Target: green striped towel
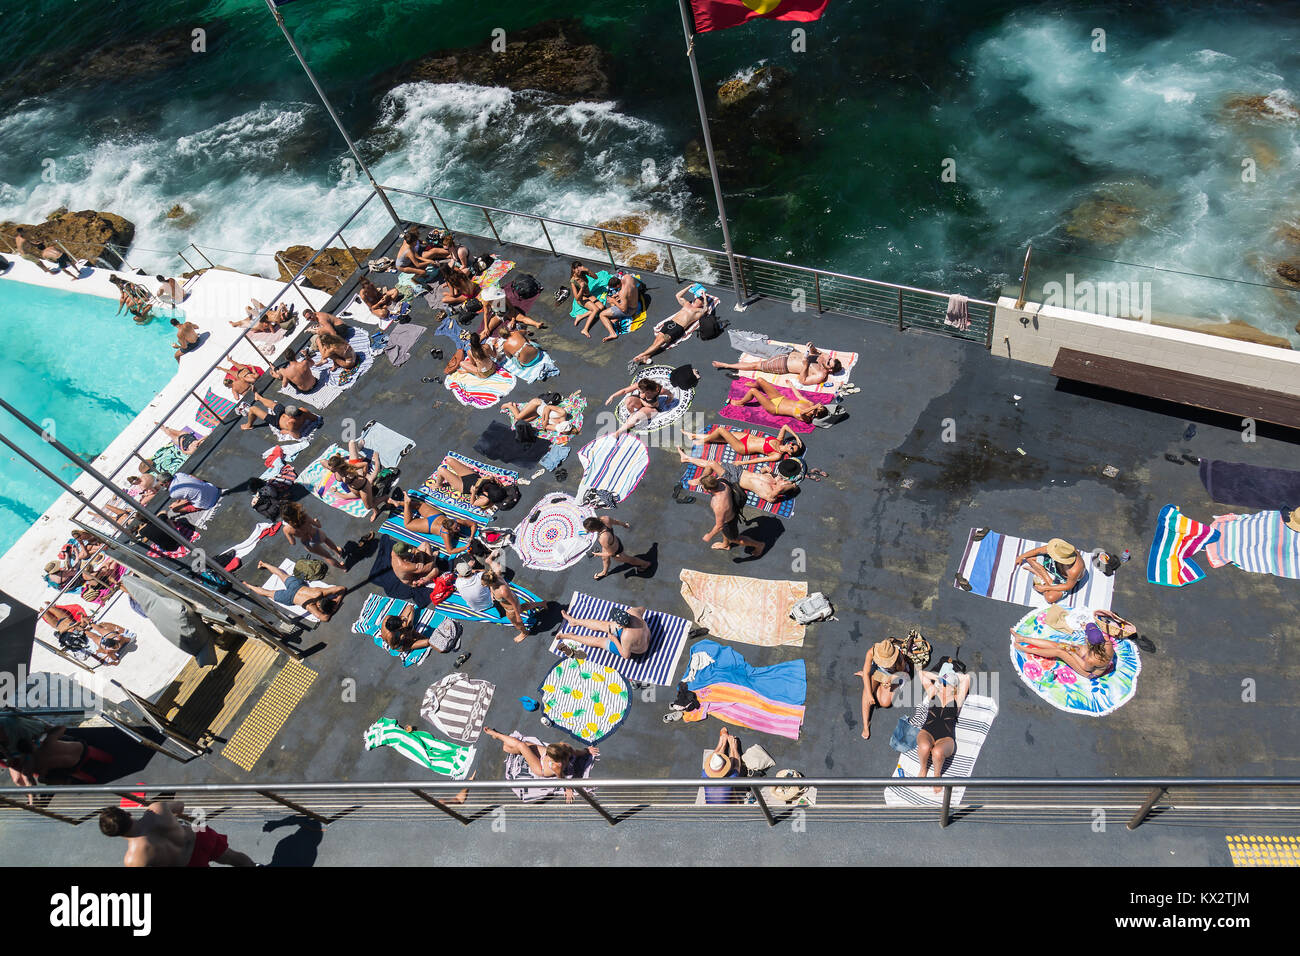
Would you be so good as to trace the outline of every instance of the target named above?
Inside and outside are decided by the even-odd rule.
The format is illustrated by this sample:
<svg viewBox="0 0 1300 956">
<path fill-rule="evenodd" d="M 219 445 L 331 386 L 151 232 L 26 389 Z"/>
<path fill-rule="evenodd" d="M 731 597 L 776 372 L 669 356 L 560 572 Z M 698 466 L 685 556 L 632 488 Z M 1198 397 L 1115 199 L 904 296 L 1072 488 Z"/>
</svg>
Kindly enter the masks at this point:
<svg viewBox="0 0 1300 956">
<path fill-rule="evenodd" d="M 368 728 L 364 737 L 366 750 L 372 750 L 382 746 L 389 746 L 408 759 L 434 772 L 460 780 L 465 778 L 475 757 L 475 748 L 444 741 L 424 731 L 407 731 L 392 718 L 381 718 Z"/>
</svg>

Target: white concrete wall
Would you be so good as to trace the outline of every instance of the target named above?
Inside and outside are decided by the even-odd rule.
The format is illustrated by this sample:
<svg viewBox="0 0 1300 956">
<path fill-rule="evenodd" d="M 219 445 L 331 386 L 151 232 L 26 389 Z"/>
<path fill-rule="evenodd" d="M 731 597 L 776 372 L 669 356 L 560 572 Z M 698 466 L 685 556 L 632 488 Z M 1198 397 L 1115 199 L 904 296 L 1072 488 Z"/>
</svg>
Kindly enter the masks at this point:
<svg viewBox="0 0 1300 956">
<path fill-rule="evenodd" d="M 1300 352 L 1187 330 L 1030 303 L 1016 311 L 1014 298 L 1001 298 L 995 313 L 992 354 L 1051 367 L 1061 347 L 1197 375 L 1300 397 Z"/>
</svg>

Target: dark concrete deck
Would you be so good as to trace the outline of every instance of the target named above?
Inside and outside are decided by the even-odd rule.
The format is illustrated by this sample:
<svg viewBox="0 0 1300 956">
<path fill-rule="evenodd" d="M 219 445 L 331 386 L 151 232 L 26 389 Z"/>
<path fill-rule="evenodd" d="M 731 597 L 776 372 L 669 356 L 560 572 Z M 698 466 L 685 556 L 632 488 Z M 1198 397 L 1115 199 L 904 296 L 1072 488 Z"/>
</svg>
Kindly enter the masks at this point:
<svg viewBox="0 0 1300 956">
<path fill-rule="evenodd" d="M 652 448 L 648 476 L 616 515 L 634 526 L 622 536 L 633 554 L 656 547 L 659 567 L 651 580 L 617 575 L 593 584 L 593 561 L 559 574 L 522 570 L 517 579 L 545 597 L 565 602 L 575 588 L 684 615 L 678 569 L 806 579 L 834 601 L 839 620 L 813 626 L 803 649 L 736 648 L 755 665 L 804 657 L 809 681 L 806 722 L 798 742 L 738 729 L 745 743 L 759 739 L 779 764 L 813 775 L 886 776 L 895 764 L 887 739 L 898 713 L 876 714 L 871 741 L 861 739 L 860 680 L 853 675 L 873 641 L 917 627 L 933 642 L 937 656 L 958 649 L 973 670 L 997 673 L 1001 712 L 976 767 L 979 776 L 1297 775 L 1297 710 L 1290 684 L 1297 676 L 1296 582 L 1224 568 L 1186 589 L 1148 586 L 1143 570 L 1158 510 L 1170 501 L 1201 520 L 1232 509 L 1209 501 L 1193 466 L 1165 460 L 1184 453 L 1295 468 L 1295 434 L 1262 428 L 1257 443 L 1245 445 L 1234 420 L 1057 383 L 1046 369 L 994 357 L 977 345 L 832 315 L 793 314 L 780 303 L 760 302 L 737 314 L 724 293 L 724 312 L 735 326 L 862 353 L 848 422 L 808 436 L 810 464 L 831 473 L 828 481 L 806 483 L 792 521 L 763 516 L 756 527 L 771 545 L 761 560 L 742 562 L 699 541 L 711 522 L 704 502 L 680 507 L 668 497 L 681 468 L 671 448 Z M 1145 654 L 1137 697 L 1109 718 L 1068 716 L 1030 694 L 1009 665 L 1007 633 L 1024 609 L 960 592 L 950 584 L 968 531 L 973 525 L 1134 553 L 1119 573 L 1114 608 L 1135 621 L 1157 649 Z M 351 588 L 342 612 L 301 640 L 318 679 L 250 776 L 216 754 L 183 766 L 158 757 L 131 780 L 183 782 L 429 779 L 419 768 L 392 753 L 364 753 L 362 731 L 379 716 L 414 722 L 424 689 L 451 668 L 450 656 L 407 670 L 349 629 L 368 593 L 368 557 L 334 580 Z M 326 425 L 296 462 L 301 469 L 338 435 L 343 417 L 380 420 L 418 442 L 401 466 L 404 486 L 421 482 L 451 448 L 472 455 L 474 441 L 501 411 L 464 409 L 441 385 L 420 381 L 441 371 L 427 350 L 449 345 L 428 331 L 412 361 L 397 370 L 383 359 L 325 412 Z M 496 250 L 547 286 L 532 314 L 551 325 L 538 339 L 560 365 L 562 376 L 535 387 L 520 383 L 510 399 L 581 387 L 597 409 L 607 395 L 630 382 L 625 363 L 644 345 L 649 328 L 609 345 L 581 338 L 550 297 L 566 281 L 568 260 L 509 246 Z M 697 776 L 701 751 L 717 741 L 717 723 L 663 725 L 669 691 L 660 687 L 658 703 L 635 703 L 625 725 L 603 743 L 597 776 Z M 509 628 L 467 625 L 468 673 L 498 685 L 488 724 L 555 740 L 565 737 L 518 706 L 555 663 L 543 634 L 516 646 Z M 234 427 L 198 460 L 196 474 L 226 487 L 258 473 L 267 432 Z M 730 382 L 708 364 L 734 355 L 725 337 L 706 343 L 695 338 L 668 355 L 669 365 L 693 361 L 704 375 L 692 409 L 712 425 Z M 255 518 L 240 495 L 204 535 L 214 545 L 243 538 Z M 573 492 L 582 472 L 574 451 L 563 484 L 546 475 L 525 489 L 523 502 L 496 523 L 521 521 L 536 498 L 557 487 Z M 305 503 L 339 543 L 363 535 L 369 525 L 308 498 Z M 674 311 L 671 279 L 650 276 L 654 321 Z M 290 556 L 277 537 L 246 558 L 244 578 L 261 584 L 253 563 Z M 477 767 L 478 779 L 500 778 L 503 757 L 485 738 Z M 807 574 L 790 572 L 794 548 L 807 551 Z M 436 326 L 427 304 L 417 303 L 414 322 Z M 343 679 L 356 680 L 356 702 L 342 700 Z M 1257 702 L 1243 703 L 1242 682 L 1257 684 Z M 948 418 L 955 422 L 956 442 L 940 440 Z M 395 251 L 392 232 L 373 255 Z M 595 435 L 591 416 L 576 449 Z M 351 298 L 352 281 L 334 301 Z"/>
</svg>

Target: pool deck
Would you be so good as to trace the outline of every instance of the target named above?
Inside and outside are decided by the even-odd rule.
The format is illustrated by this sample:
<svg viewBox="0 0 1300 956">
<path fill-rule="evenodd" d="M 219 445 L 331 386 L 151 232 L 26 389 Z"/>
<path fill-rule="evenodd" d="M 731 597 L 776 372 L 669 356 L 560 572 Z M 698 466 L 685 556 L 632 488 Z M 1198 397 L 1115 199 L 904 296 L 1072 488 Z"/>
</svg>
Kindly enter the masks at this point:
<svg viewBox="0 0 1300 956">
<path fill-rule="evenodd" d="M 995 684 L 1000 711 L 975 769 L 978 776 L 1300 776 L 1297 707 L 1289 687 L 1298 675 L 1296 582 L 1224 568 L 1181 590 L 1149 585 L 1143 572 L 1157 513 L 1169 501 L 1200 521 L 1234 509 L 1210 501 L 1192 465 L 1168 461 L 1184 454 L 1295 468 L 1296 434 L 1261 426 L 1256 443 L 1243 443 L 1238 421 L 1217 415 L 1059 383 L 1043 368 L 1003 359 L 969 343 L 839 316 L 791 313 L 782 303 L 762 301 L 737 314 L 727 294 L 721 312 L 737 327 L 860 353 L 847 422 L 807 435 L 809 464 L 830 473 L 822 482 L 805 482 L 790 520 L 762 514 L 749 531 L 769 544 L 757 561 L 713 550 L 699 540 L 712 522 L 704 502 L 679 506 L 668 494 L 682 471 L 672 447 L 650 447 L 650 467 L 638 490 L 612 514 L 634 527 L 620 533 L 631 554 L 654 550 L 655 572 L 648 578 L 615 574 L 597 584 L 592 560 L 558 573 L 524 570 L 510 554 L 517 582 L 564 604 L 574 590 L 689 617 L 677 577 L 680 569 L 801 580 L 829 595 L 838 619 L 810 627 L 802 649 L 733 645 L 754 666 L 803 658 L 808 676 L 807 712 L 798 741 L 736 728 L 744 746 L 760 741 L 778 764 L 812 775 L 885 777 L 896 764 L 887 740 L 899 711 L 875 714 L 870 741 L 862 739 L 859 669 L 872 642 L 919 628 L 939 655 L 955 653 Z M 1041 540 L 1060 535 L 1084 549 L 1132 550 L 1133 560 L 1118 572 L 1113 607 L 1150 640 L 1135 698 L 1104 719 L 1067 715 L 1030 693 L 1009 664 L 1008 631 L 1026 609 L 958 591 L 951 583 L 970 528 L 986 527 Z M 362 733 L 378 717 L 416 723 L 423 691 L 452 667 L 447 656 L 407 669 L 349 629 L 373 586 L 368 557 L 327 578 L 350 589 L 336 619 L 302 635 L 307 666 L 320 675 L 250 774 L 215 752 L 184 766 L 158 757 L 130 771 L 130 782 L 173 783 L 430 780 L 429 775 L 393 752 L 364 752 Z M 337 439 L 343 419 L 378 420 L 417 442 L 401 464 L 403 487 L 419 484 L 451 449 L 475 457 L 474 442 L 501 410 L 462 408 L 442 385 L 420 379 L 442 373 L 429 348 L 451 349 L 426 303 L 417 299 L 412 321 L 429 327 L 408 364 L 395 369 L 383 358 L 323 413 L 327 421 L 295 463 L 300 470 Z M 611 344 L 582 338 L 550 295 L 567 281 L 567 259 L 472 238 L 473 251 L 490 248 L 538 277 L 546 290 L 531 313 L 551 326 L 537 337 L 561 368 L 561 376 L 535 385 L 519 384 L 507 400 L 581 388 L 597 413 L 604 398 L 631 381 L 626 362 L 647 342 L 650 326 L 675 311 L 671 279 L 647 276 L 654 303 L 645 328 Z M 654 703 L 636 699 L 624 725 L 602 743 L 596 777 L 695 777 L 720 724 L 661 723 L 673 690 L 659 687 Z M 497 684 L 488 725 L 553 741 L 568 737 L 519 707 L 556 662 L 542 633 L 517 646 L 508 627 L 466 625 L 467 674 Z M 197 454 L 196 474 L 224 488 L 260 472 L 267 432 L 219 427 Z M 690 412 L 711 428 L 731 382 L 708 363 L 735 357 L 725 336 L 707 343 L 694 337 L 655 362 L 696 365 L 703 377 Z M 575 451 L 596 435 L 591 413 L 561 483 L 548 474 L 525 488 L 522 503 L 493 523 L 515 524 L 553 488 L 573 493 L 582 474 Z M 245 496 L 217 512 L 204 537 L 219 543 L 243 539 L 256 521 Z M 336 542 L 356 539 L 371 526 L 308 497 L 304 502 Z M 255 562 L 302 557 L 277 536 L 246 557 L 242 578 L 260 584 Z M 480 780 L 502 777 L 502 753 L 484 738 L 474 767 Z M 466 844 L 445 862 L 471 862 L 489 852 Z M 668 846 L 644 840 L 646 857 L 663 862 Z M 352 300 L 355 275 L 326 308 Z M 705 839 L 708 859 L 728 859 L 731 852 Z M 1144 862 L 1162 863 L 1157 840 L 1147 843 Z M 1203 843 L 1197 862 L 1226 862 Z M 372 254 L 395 254 L 394 232 Z M 1256 683 L 1255 701 L 1243 702 L 1243 680 Z M 346 678 L 356 682 L 355 701 L 339 691 Z M 544 840 L 526 858 L 546 860 Z M 957 440 L 941 440 L 950 418 Z M 807 571 L 791 571 L 801 552 Z"/>
</svg>

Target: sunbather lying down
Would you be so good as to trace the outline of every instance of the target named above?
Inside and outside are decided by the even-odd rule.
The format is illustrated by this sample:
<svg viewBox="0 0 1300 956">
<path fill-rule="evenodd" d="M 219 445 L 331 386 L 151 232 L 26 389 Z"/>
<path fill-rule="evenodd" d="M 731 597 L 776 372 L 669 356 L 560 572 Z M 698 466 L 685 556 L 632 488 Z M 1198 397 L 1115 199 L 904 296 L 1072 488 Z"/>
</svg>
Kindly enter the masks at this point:
<svg viewBox="0 0 1300 956">
<path fill-rule="evenodd" d="M 707 432 L 694 433 L 683 429 L 683 434 L 687 439 L 702 444 L 726 443 L 738 456 L 736 464 L 760 464 L 779 461 L 787 457 L 801 456 L 807 450 L 804 442 L 786 425 L 782 426 L 776 437 L 734 431 L 720 425 Z"/>
<path fill-rule="evenodd" d="M 539 396 L 522 405 L 515 402 L 503 403 L 502 408 L 508 412 L 514 422 L 531 422 L 537 430 L 560 434 L 572 431 L 575 424 L 570 413 L 558 405 L 547 404 Z M 581 392 L 575 392 L 574 397 L 578 396 Z"/>
<path fill-rule="evenodd" d="M 728 404 L 740 406 L 755 402 L 771 415 L 795 418 L 809 425 L 816 419 L 825 418 L 829 413 L 826 405 L 806 399 L 796 399 L 787 397 L 769 382 L 760 379 L 741 398 L 729 400 Z"/>
<path fill-rule="evenodd" d="M 774 474 L 768 465 L 763 465 L 757 472 L 745 470 L 739 462 L 725 463 L 692 457 L 683 448 L 678 451 L 682 462 L 699 466 L 703 471 L 690 485 L 696 489 L 705 475 L 713 474 L 734 485 L 763 499 L 774 502 L 790 496 L 798 489 L 796 484 Z"/>
<path fill-rule="evenodd" d="M 804 385 L 817 385 L 825 383 L 830 376 L 841 373 L 843 369 L 841 362 L 830 357 L 826 352 L 819 350 L 810 342 L 802 350 L 798 349 L 766 359 L 733 363 L 713 362 L 714 368 L 777 374 L 793 374 Z"/>
</svg>

